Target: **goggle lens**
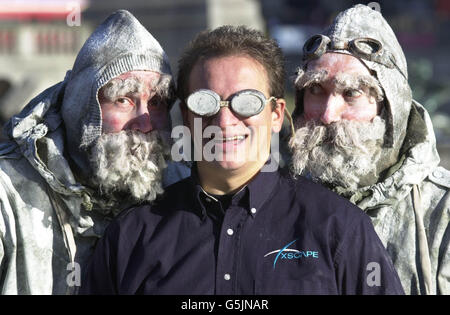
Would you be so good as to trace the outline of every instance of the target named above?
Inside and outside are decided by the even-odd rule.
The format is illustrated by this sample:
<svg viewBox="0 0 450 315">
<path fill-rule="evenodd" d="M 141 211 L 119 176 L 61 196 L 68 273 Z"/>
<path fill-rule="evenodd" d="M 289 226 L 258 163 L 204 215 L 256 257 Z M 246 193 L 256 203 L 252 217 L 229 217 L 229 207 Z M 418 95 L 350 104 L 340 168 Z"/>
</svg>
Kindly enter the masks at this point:
<svg viewBox="0 0 450 315">
<path fill-rule="evenodd" d="M 326 51 L 327 47 L 327 45 L 330 41 L 329 39 L 324 36 L 320 35 L 314 35 L 304 44 L 303 49 L 304 57 L 308 58 L 321 56 Z"/>
<path fill-rule="evenodd" d="M 245 117 L 250 117 L 259 114 L 263 109 L 267 101 L 267 100 L 263 93 L 256 90 L 244 90 L 237 93 L 231 98 L 231 101 L 221 101 L 219 95 L 213 91 L 204 89 L 193 92 L 187 99 L 186 102 L 189 109 L 194 113 L 201 116 L 210 116 L 214 115 L 219 111 L 221 107 L 231 106 L 232 110 L 239 115 Z"/>
<path fill-rule="evenodd" d="M 241 93 L 232 98 L 231 102 L 231 106 L 233 110 L 238 114 L 242 116 L 247 117 L 253 116 L 261 112 L 264 106 L 266 101 L 265 97 L 258 96 L 254 94 L 246 93 Z"/>
<path fill-rule="evenodd" d="M 193 93 L 188 97 L 186 101 L 187 105 L 190 110 L 198 115 L 203 116 L 211 116 L 215 114 L 219 110 L 220 106 L 219 107 L 220 98 L 217 94 L 212 91 L 208 90 L 200 90 Z"/>
<path fill-rule="evenodd" d="M 378 41 L 374 39 L 368 38 L 359 38 L 361 39 L 356 39 L 351 42 L 351 45 L 352 43 L 354 49 L 360 53 L 361 53 L 368 56 L 380 53 L 382 49 L 382 44 Z"/>
</svg>

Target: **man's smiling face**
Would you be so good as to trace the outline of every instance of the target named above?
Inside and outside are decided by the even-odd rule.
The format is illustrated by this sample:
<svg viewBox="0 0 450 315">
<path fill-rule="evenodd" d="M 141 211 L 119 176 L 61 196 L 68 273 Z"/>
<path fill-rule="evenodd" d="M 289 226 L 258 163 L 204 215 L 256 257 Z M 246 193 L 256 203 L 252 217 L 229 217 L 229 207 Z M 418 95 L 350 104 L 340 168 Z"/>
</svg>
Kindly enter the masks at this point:
<svg viewBox="0 0 450 315">
<path fill-rule="evenodd" d="M 273 111 L 271 102 L 267 102 L 262 112 L 256 115 L 247 118 L 238 116 L 230 107 L 222 107 L 218 113 L 210 117 L 200 117 L 185 108 L 184 112 L 185 121 L 194 136 L 194 118 L 202 119 L 202 132 L 209 126 L 217 127 L 222 132 L 222 137 L 214 140 L 204 139 L 203 144 L 213 140 L 216 154 L 221 151 L 222 157 L 216 161 L 208 162 L 203 159 L 197 163 L 207 163 L 209 166 L 231 171 L 242 172 L 259 168 L 265 163 L 269 156 L 271 135 L 272 131 L 279 132 L 283 118 L 283 112 L 279 106 Z M 235 93 L 248 89 L 253 89 L 262 92 L 268 100 L 270 96 L 267 72 L 260 63 L 248 56 L 242 55 L 230 55 L 232 56 L 216 57 L 199 60 L 192 69 L 189 79 L 189 93 L 202 89 L 208 89 L 217 93 L 222 100 L 229 100 Z"/>
</svg>

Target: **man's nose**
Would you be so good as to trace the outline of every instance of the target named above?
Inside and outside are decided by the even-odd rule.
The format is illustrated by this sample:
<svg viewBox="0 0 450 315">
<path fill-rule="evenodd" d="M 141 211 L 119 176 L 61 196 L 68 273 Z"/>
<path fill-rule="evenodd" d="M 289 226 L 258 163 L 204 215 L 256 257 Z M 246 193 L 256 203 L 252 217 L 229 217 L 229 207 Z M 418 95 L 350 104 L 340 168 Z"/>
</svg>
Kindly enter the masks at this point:
<svg viewBox="0 0 450 315">
<path fill-rule="evenodd" d="M 150 120 L 150 115 L 147 107 L 145 106 L 141 106 L 136 112 L 135 116 L 132 120 L 129 125 L 129 129 L 136 131 L 139 131 L 143 133 L 147 133 L 151 131 L 153 127 Z"/>
<path fill-rule="evenodd" d="M 239 121 L 238 117 L 231 111 L 229 107 L 222 107 L 219 111 L 214 117 L 214 123 L 221 128 L 224 127 L 237 124 Z"/>
<path fill-rule="evenodd" d="M 321 116 L 321 122 L 327 125 L 341 120 L 341 116 L 343 112 L 344 108 L 344 100 L 339 96 L 331 94 L 329 96 L 325 105 L 325 108 Z"/>
</svg>

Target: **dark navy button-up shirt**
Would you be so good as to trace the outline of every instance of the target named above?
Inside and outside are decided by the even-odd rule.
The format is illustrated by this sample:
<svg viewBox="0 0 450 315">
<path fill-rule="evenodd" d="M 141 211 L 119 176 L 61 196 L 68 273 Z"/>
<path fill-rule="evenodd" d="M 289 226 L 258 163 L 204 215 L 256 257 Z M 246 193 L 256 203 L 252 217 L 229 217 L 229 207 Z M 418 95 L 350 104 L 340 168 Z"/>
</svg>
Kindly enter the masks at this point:
<svg viewBox="0 0 450 315">
<path fill-rule="evenodd" d="M 85 294 L 312 294 L 403 294 L 402 287 L 388 255 L 374 230 L 370 220 L 359 208 L 325 188 L 302 177 L 294 179 L 280 172 L 261 172 L 245 187 L 228 200 L 207 194 L 199 184 L 194 171 L 192 176 L 168 187 L 163 196 L 151 205 L 144 205 L 125 211 L 110 224 L 104 237 L 99 243 L 83 277 L 80 293 Z"/>
</svg>

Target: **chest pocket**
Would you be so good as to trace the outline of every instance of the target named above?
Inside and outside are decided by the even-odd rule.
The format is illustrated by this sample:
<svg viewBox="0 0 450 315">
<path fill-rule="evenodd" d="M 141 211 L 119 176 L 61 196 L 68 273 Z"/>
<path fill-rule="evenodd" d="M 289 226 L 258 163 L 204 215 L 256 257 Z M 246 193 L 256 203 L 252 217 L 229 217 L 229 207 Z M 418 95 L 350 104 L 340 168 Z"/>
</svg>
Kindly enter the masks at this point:
<svg viewBox="0 0 450 315">
<path fill-rule="evenodd" d="M 259 294 L 263 295 L 268 294 L 275 295 L 279 294 L 294 295 L 315 295 L 328 294 L 326 295 L 338 294 L 334 272 L 332 269 L 323 269 L 324 265 L 320 266 L 317 261 L 312 260 L 296 261 L 286 261 L 279 263 L 273 269 L 273 263 L 270 259 L 263 262 L 260 266 L 260 272 L 256 275 L 255 284 L 255 294 Z"/>
<path fill-rule="evenodd" d="M 449 171 L 442 167 L 438 167 L 435 169 L 429 174 L 428 179 L 434 183 L 447 188 L 450 188 L 450 171 Z"/>
</svg>

